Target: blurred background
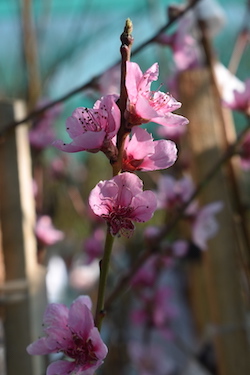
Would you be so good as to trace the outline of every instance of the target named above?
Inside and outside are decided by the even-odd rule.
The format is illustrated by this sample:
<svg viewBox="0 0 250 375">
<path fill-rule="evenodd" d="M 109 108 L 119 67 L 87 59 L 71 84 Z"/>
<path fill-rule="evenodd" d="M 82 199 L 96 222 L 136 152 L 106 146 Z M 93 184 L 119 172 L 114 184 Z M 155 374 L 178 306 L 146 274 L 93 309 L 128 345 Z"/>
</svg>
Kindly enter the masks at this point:
<svg viewBox="0 0 250 375">
<path fill-rule="evenodd" d="M 104 228 L 89 210 L 87 201 L 90 191 L 98 182 L 111 176 L 105 155 L 85 153 L 66 154 L 50 146 L 54 139 L 71 140 L 65 131 L 65 122 L 77 106 L 92 107 L 95 101 L 109 92 L 119 93 L 120 36 L 127 18 L 132 19 L 134 40 L 131 60 L 139 64 L 143 72 L 158 60 L 160 68 L 160 77 L 154 88 L 172 92 L 179 100 L 183 98 L 171 81 L 176 72 L 175 48 L 155 40 L 147 44 L 169 20 L 168 8 L 174 4 L 169 0 L 70 0 L 0 0 L 0 96 L 1 108 L 0 121 L 1 161 L 1 216 L 2 248 L 0 252 L 0 315 L 1 319 L 0 346 L 0 375 L 13 375 L 19 372 L 29 375 L 43 375 L 49 361 L 59 357 L 29 358 L 24 347 L 42 334 L 42 315 L 48 301 L 69 304 L 80 294 L 90 294 L 95 304 L 101 246 L 104 238 Z M 100 373 L 117 373 L 127 375 L 248 375 L 249 333 L 245 326 L 249 320 L 249 247 L 240 254 L 236 251 L 237 279 L 241 279 L 241 287 L 224 279 L 221 283 L 237 295 L 229 303 L 239 306 L 245 320 L 231 325 L 231 314 L 224 326 L 224 311 L 229 309 L 227 304 L 217 311 L 217 300 L 211 305 L 213 286 L 207 294 L 196 286 L 203 283 L 203 266 L 211 274 L 210 270 L 199 247 L 188 238 L 189 252 L 182 260 L 166 261 L 168 271 L 161 278 L 160 282 L 172 291 L 160 300 L 169 299 L 167 327 L 171 332 L 160 338 L 154 330 L 150 340 L 157 349 L 149 352 L 147 363 L 141 344 L 148 333 L 141 327 L 126 329 L 129 319 L 129 308 L 138 309 L 136 297 L 122 299 L 122 303 L 107 320 L 103 333 L 112 353 Z M 249 42 L 249 0 L 208 0 L 203 15 L 204 19 L 217 15 L 218 22 L 211 25 L 209 41 L 215 58 L 235 75 L 239 85 L 249 77 L 250 65 Z M 120 238 L 115 244 L 109 289 L 118 282 L 116 276 L 127 270 L 143 247 L 142 242 L 146 225 L 142 224 L 131 241 Z M 5 130 L 13 121 L 22 119 L 31 112 L 58 99 L 59 103 L 43 113 L 32 117 L 24 134 Z M 245 115 L 234 111 L 230 121 L 236 134 L 245 126 Z M 156 189 L 160 174 L 157 170 L 151 176 L 141 173 L 146 188 Z M 215 336 L 220 332 L 240 332 L 240 337 L 228 336 L 213 342 Z M 175 175 L 180 175 L 180 169 L 184 168 L 186 173 L 189 160 L 184 153 Z M 172 35 L 178 30 L 179 23 L 175 21 L 165 34 Z M 159 211 L 151 223 L 157 225 L 166 217 Z M 238 362 L 226 361 L 234 351 L 242 365 L 239 371 Z M 182 114 L 188 117 L 189 105 L 184 97 Z M 154 124 L 148 127 L 156 138 L 161 138 Z M 244 197 L 248 194 L 250 185 L 244 185 Z M 216 272 L 225 266 L 225 255 Z M 133 52 L 145 42 L 145 46 L 137 54 Z M 180 150 L 186 152 L 185 147 L 178 138 Z M 186 148 L 192 152 L 195 145 L 191 142 Z M 187 234 L 190 230 L 178 228 L 179 232 Z M 175 1 L 175 5 L 187 5 L 182 1 Z M 163 349 L 160 360 L 155 353 Z M 219 301 L 228 299 L 223 294 Z M 210 203 L 206 196 L 204 204 Z M 230 245 L 220 243 L 222 248 Z M 234 141 L 235 134 L 229 138 Z"/>
</svg>

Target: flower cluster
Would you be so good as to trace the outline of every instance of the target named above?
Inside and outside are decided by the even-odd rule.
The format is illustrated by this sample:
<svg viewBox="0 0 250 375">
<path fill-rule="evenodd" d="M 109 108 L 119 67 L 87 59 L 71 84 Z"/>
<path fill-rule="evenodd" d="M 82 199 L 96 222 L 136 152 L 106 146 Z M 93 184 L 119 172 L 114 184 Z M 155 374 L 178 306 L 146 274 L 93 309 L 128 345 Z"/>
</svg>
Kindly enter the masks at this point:
<svg viewBox="0 0 250 375">
<path fill-rule="evenodd" d="M 200 250 L 207 250 L 207 241 L 217 233 L 219 226 L 214 216 L 221 211 L 223 206 L 222 202 L 219 201 L 208 204 L 200 208 L 197 201 L 193 199 L 187 207 L 184 214 L 184 218 L 188 220 L 191 225 L 191 240 Z M 158 198 L 158 208 L 168 210 L 168 212 L 174 211 L 180 209 L 184 203 L 188 202 L 195 189 L 195 186 L 190 176 L 187 175 L 178 180 L 171 176 L 163 176 L 159 179 L 157 196 Z"/>
<path fill-rule="evenodd" d="M 116 103 L 118 99 L 118 95 L 108 95 L 103 97 L 95 103 L 92 109 L 81 107 L 77 108 L 70 117 L 66 120 L 66 129 L 73 142 L 67 144 L 58 139 L 52 143 L 57 148 L 66 152 L 75 152 L 84 151 L 95 152 L 102 151 L 108 155 L 115 153 L 115 143 L 120 124 L 120 112 Z M 154 64 L 143 74 L 137 63 L 127 62 L 127 72 L 126 87 L 128 95 L 128 103 L 126 111 L 126 116 L 129 126 L 140 125 L 144 123 L 153 122 L 166 126 L 183 126 L 188 123 L 188 120 L 182 116 L 171 113 L 180 108 L 181 104 L 174 99 L 171 95 L 158 91 L 150 91 L 151 83 L 158 79 L 158 63 Z M 144 137 L 148 144 L 155 152 L 163 156 L 167 156 L 166 152 L 167 146 L 162 146 L 166 141 L 161 141 L 161 146 L 156 147 L 152 138 L 145 132 Z M 150 170 L 158 169 L 155 164 Z M 169 149 L 169 158 L 173 149 Z M 165 166 L 160 168 L 166 168 Z"/>
</svg>

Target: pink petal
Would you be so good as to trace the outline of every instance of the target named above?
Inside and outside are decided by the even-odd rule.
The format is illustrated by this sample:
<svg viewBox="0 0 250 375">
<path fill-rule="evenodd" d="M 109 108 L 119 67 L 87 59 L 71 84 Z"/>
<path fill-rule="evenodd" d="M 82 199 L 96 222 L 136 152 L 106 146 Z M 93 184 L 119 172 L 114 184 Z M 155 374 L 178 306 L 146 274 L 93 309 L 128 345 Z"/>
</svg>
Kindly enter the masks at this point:
<svg viewBox="0 0 250 375">
<path fill-rule="evenodd" d="M 157 206 L 157 202 L 155 194 L 151 191 L 147 190 L 142 192 L 136 196 L 134 198 L 132 204 L 133 207 L 135 207 L 130 217 L 132 220 L 140 222 L 144 222 L 150 220 L 153 215 L 154 211 L 155 211 Z"/>
<path fill-rule="evenodd" d="M 118 190 L 117 186 L 114 181 L 100 181 L 92 190 L 90 193 L 89 198 L 89 204 L 91 208 L 95 214 L 100 216 L 109 214 L 110 210 L 112 206 L 112 198 L 116 197 L 118 192 Z"/>
<path fill-rule="evenodd" d="M 118 187 L 115 181 L 112 179 L 113 180 L 100 181 L 97 186 L 99 186 L 100 190 L 100 198 L 101 200 L 106 197 L 112 198 L 116 198 L 118 193 Z"/>
<path fill-rule="evenodd" d="M 144 171 L 149 171 L 169 168 L 171 166 L 174 164 L 177 158 L 177 149 L 175 143 L 171 141 L 164 140 L 160 140 L 158 141 L 154 141 L 155 148 L 155 152 L 144 161 L 141 165 L 141 170 Z"/>
<path fill-rule="evenodd" d="M 46 339 L 46 344 L 50 351 L 51 352 L 55 351 L 58 347 L 63 348 L 66 346 L 68 341 L 71 340 L 71 333 L 68 328 L 68 309 L 65 305 L 53 303 L 48 306 L 45 312 L 43 321 L 45 326 L 44 331 L 48 336 Z"/>
<path fill-rule="evenodd" d="M 154 151 L 153 137 L 145 130 L 139 127 L 134 127 L 132 133 L 132 137 L 130 141 L 128 141 L 127 146 L 125 149 L 127 153 L 128 156 L 132 156 L 134 160 L 135 159 L 138 160 L 143 159 L 148 155 L 152 154 Z"/>
<path fill-rule="evenodd" d="M 97 151 L 101 148 L 106 134 L 104 130 L 103 130 L 96 132 L 88 131 L 84 133 L 83 133 L 74 139 L 71 143 L 67 144 L 63 143 L 61 140 L 57 140 L 52 143 L 53 146 L 63 151 L 72 153 L 82 151 Z"/>
<path fill-rule="evenodd" d="M 152 82 L 157 80 L 158 79 L 159 71 L 159 67 L 158 63 L 154 63 L 143 75 L 143 76 L 138 87 L 138 90 L 144 91 L 149 90 L 150 86 Z"/>
<path fill-rule="evenodd" d="M 44 315 L 43 322 L 45 326 L 50 327 L 65 328 L 67 325 L 68 319 L 68 315 L 69 311 L 67 307 L 66 306 L 62 304 L 52 303 L 53 304 L 49 304 L 46 310 Z"/>
<path fill-rule="evenodd" d="M 67 361 L 60 360 L 55 362 L 54 362 L 49 365 L 46 372 L 46 375 L 68 375 L 72 373 L 74 371 L 75 367 L 75 364 L 76 363 Z M 74 372 L 75 375 L 79 374 L 79 372 Z"/>
<path fill-rule="evenodd" d="M 137 97 L 138 91 L 138 86 L 140 81 L 143 76 L 142 72 L 138 64 L 131 62 L 127 62 L 126 65 L 127 72 L 126 77 L 126 86 L 128 94 L 128 97 L 131 102 L 135 102 Z"/>
<path fill-rule="evenodd" d="M 84 109 L 86 108 L 80 107 L 78 108 L 77 108 L 73 111 L 72 116 L 68 117 L 66 121 L 66 128 L 67 132 L 72 139 L 76 138 L 77 137 L 83 133 L 83 128 L 82 124 L 79 120 L 79 118 L 82 118 L 82 111 L 86 110 Z"/>
<path fill-rule="evenodd" d="M 102 100 L 102 105 L 106 107 L 108 115 L 107 127 L 106 132 L 107 130 L 107 137 L 108 139 L 112 139 L 117 133 L 119 129 L 120 125 L 120 121 L 121 113 L 119 108 L 115 102 L 115 101 L 119 98 L 113 95 L 106 95 Z"/>
<path fill-rule="evenodd" d="M 135 195 L 139 193 L 141 193 L 143 187 L 143 183 L 139 177 L 132 173 L 126 172 L 125 173 L 121 173 L 120 175 L 114 177 L 113 179 L 117 185 L 118 186 L 118 190 L 120 190 L 125 186 L 131 191 L 133 195 Z"/>
<path fill-rule="evenodd" d="M 131 202 L 133 198 L 133 194 L 129 188 L 125 186 L 122 186 L 121 190 L 120 188 L 118 194 L 116 203 L 118 206 L 127 207 L 131 205 Z"/>
<path fill-rule="evenodd" d="M 92 343 L 94 351 L 98 359 L 102 360 L 107 356 L 108 350 L 107 346 L 104 343 L 97 328 L 95 326 L 91 331 L 89 337 Z"/>
<path fill-rule="evenodd" d="M 70 307 L 69 312 L 69 318 L 68 323 L 71 330 L 76 333 L 81 335 L 81 337 L 85 340 L 87 340 L 89 333 L 94 326 L 94 324 L 93 317 L 91 312 L 85 303 L 87 299 L 83 298 L 77 298 L 72 304 Z"/>
<path fill-rule="evenodd" d="M 26 350 L 27 350 L 28 354 L 33 355 L 45 355 L 50 353 L 54 351 L 52 350 L 50 350 L 47 345 L 47 342 L 45 337 L 42 337 L 29 345 Z"/>
<path fill-rule="evenodd" d="M 150 105 L 150 101 L 146 98 L 143 96 L 139 94 L 135 105 L 136 114 L 142 118 L 143 120 L 141 121 L 142 123 L 148 121 L 146 122 L 152 121 L 154 121 L 150 119 L 157 117 L 158 116 L 158 112 Z"/>
<path fill-rule="evenodd" d="M 188 124 L 189 122 L 185 117 L 178 115 L 170 113 L 166 113 L 164 116 L 160 117 L 155 117 L 150 120 L 161 125 L 168 126 L 183 126 Z"/>
</svg>

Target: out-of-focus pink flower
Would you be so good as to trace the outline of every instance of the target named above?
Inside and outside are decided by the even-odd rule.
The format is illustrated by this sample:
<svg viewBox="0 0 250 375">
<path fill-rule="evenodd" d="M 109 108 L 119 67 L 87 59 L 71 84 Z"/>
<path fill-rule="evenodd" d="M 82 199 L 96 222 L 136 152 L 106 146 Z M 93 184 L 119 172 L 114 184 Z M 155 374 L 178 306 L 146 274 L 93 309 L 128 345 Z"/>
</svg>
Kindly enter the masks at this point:
<svg viewBox="0 0 250 375">
<path fill-rule="evenodd" d="M 250 170 L 250 131 L 248 131 L 243 140 L 242 145 L 241 143 L 240 157 L 241 165 L 244 170 Z"/>
<path fill-rule="evenodd" d="M 148 293 L 141 293 L 140 298 L 140 306 L 134 309 L 131 314 L 131 318 L 133 323 L 147 326 L 153 328 L 159 329 L 162 334 L 169 339 L 173 337 L 173 333 L 171 327 L 172 319 L 176 317 L 178 313 L 176 307 L 171 303 L 172 291 L 169 287 L 163 286 L 156 289 L 154 288 L 150 294 L 147 288 Z"/>
<path fill-rule="evenodd" d="M 96 284 L 99 278 L 100 273 L 100 269 L 99 262 L 97 259 L 87 264 L 81 259 L 78 259 L 77 261 L 72 264 L 69 274 L 69 282 L 71 287 L 79 291 L 83 291 L 85 292 L 93 288 Z"/>
<path fill-rule="evenodd" d="M 39 339 L 27 347 L 28 353 L 32 355 L 42 355 L 61 352 L 72 361 L 65 360 L 61 360 L 51 363 L 48 368 L 46 374 L 49 375 L 66 375 L 71 374 L 92 375 L 95 371 L 102 363 L 107 354 L 107 347 L 103 342 L 97 329 L 94 325 L 93 317 L 90 310 L 92 303 L 88 296 L 80 296 L 73 302 L 69 308 L 62 304 L 49 304 L 45 312 L 43 322 L 46 336 Z"/>
<path fill-rule="evenodd" d="M 57 105 L 39 115 L 34 122 L 32 127 L 29 132 L 29 137 L 30 143 L 33 148 L 38 150 L 42 150 L 47 147 L 51 145 L 55 138 L 56 137 L 54 128 L 53 126 L 55 121 L 62 111 L 62 107 L 59 105 Z M 47 100 L 43 100 L 38 103 L 37 109 L 41 108 L 49 102 Z"/>
<path fill-rule="evenodd" d="M 123 160 L 122 169 L 125 171 L 136 171 L 134 170 L 148 171 L 164 169 L 168 168 L 173 165 L 177 158 L 177 149 L 175 143 L 171 141 L 167 140 L 162 140 L 154 141 L 151 135 L 145 130 L 139 127 L 134 127 L 132 131 L 132 138 L 127 137 L 124 148 Z"/>
<path fill-rule="evenodd" d="M 59 157 L 53 158 L 53 159 L 50 163 L 50 171 L 53 178 L 57 179 L 61 179 L 66 177 L 67 175 L 67 171 L 69 162 L 68 158 L 65 158 L 66 154 L 64 154 L 63 157 Z"/>
<path fill-rule="evenodd" d="M 140 268 L 133 277 L 131 283 L 132 287 L 152 287 L 154 284 L 157 278 L 158 273 L 157 272 L 157 264 L 159 260 L 159 256 L 157 255 L 152 255 Z"/>
<path fill-rule="evenodd" d="M 75 109 L 71 117 L 68 118 L 66 122 L 66 129 L 73 142 L 66 144 L 59 139 L 52 143 L 55 147 L 63 151 L 72 153 L 82 151 L 97 152 L 101 150 L 106 153 L 110 148 L 114 147 L 111 139 L 116 135 L 120 125 L 120 111 L 115 102 L 115 97 L 111 95 L 108 95 L 97 101 L 91 109 L 80 107 Z"/>
<path fill-rule="evenodd" d="M 43 215 L 43 216 L 38 217 L 35 229 L 35 233 L 37 237 L 37 238 L 43 245 L 47 246 L 52 245 L 59 241 L 60 241 L 64 238 L 64 234 L 62 231 L 58 230 L 53 226 L 51 218 L 47 215 Z"/>
<path fill-rule="evenodd" d="M 174 365 L 170 358 L 167 357 L 166 353 L 163 352 L 163 347 L 159 345 L 152 344 L 149 346 L 135 341 L 128 344 L 128 352 L 133 364 L 138 372 L 139 375 L 167 375 L 173 373 Z"/>
<path fill-rule="evenodd" d="M 160 233 L 161 232 L 160 227 L 156 226 L 147 226 L 144 232 L 144 237 L 147 242 L 151 244 L 152 242 L 154 245 L 155 239 L 156 241 Z"/>
<path fill-rule="evenodd" d="M 227 107 L 233 110 L 235 110 L 243 112 L 250 116 L 250 79 L 248 79 L 244 84 L 244 88 L 241 90 L 236 90 L 238 89 L 233 90 L 233 97 L 231 101 L 229 100 L 230 101 L 223 100 L 223 104 Z"/>
<path fill-rule="evenodd" d="M 185 117 L 171 113 L 175 110 L 181 107 L 181 103 L 179 102 L 170 95 L 159 91 L 151 91 L 150 88 L 152 82 L 158 79 L 158 63 L 154 64 L 143 74 L 138 64 L 131 62 L 127 62 L 126 86 L 128 95 L 128 103 L 126 116 L 130 126 L 139 125 L 143 123 L 155 122 L 161 125 L 169 126 L 184 125 L 188 123 L 188 121 Z"/>
<path fill-rule="evenodd" d="M 234 102 L 234 92 L 243 92 L 245 88 L 245 87 L 244 83 L 229 71 L 224 65 L 217 61 L 214 65 L 214 71 L 216 76 L 216 80 L 221 94 L 222 102 L 225 106 L 228 106 L 229 104 Z"/>
<path fill-rule="evenodd" d="M 173 177 L 169 175 L 165 175 L 160 177 L 158 184 L 158 190 L 157 194 L 158 200 L 158 208 L 164 209 L 175 209 L 179 207 L 187 201 L 191 196 L 194 191 L 194 185 L 192 180 L 190 176 L 186 174 L 182 179 L 177 180 Z M 194 202 L 187 207 L 186 213 L 191 214 L 196 208 L 198 203 Z"/>
<path fill-rule="evenodd" d="M 189 245 L 187 241 L 183 240 L 175 240 L 171 245 L 172 255 L 176 257 L 182 257 L 186 255 L 187 254 Z"/>
<path fill-rule="evenodd" d="M 120 75 L 121 77 L 120 69 L 119 65 L 115 65 L 117 66 L 112 67 L 104 72 L 98 81 L 98 88 L 101 94 L 104 95 L 114 94 L 119 95 L 120 91 Z"/>
<path fill-rule="evenodd" d="M 195 216 L 194 220 L 192 224 L 192 238 L 194 243 L 202 250 L 207 250 L 207 241 L 211 238 L 218 232 L 219 226 L 217 221 L 215 215 L 222 210 L 223 206 L 222 202 L 219 201 L 208 204 L 202 208 L 198 210 Z"/>
<path fill-rule="evenodd" d="M 176 307 L 172 304 L 170 299 L 171 299 L 173 292 L 171 288 L 164 286 L 163 288 L 163 286 L 157 290 L 154 297 L 154 303 L 153 318 L 153 322 L 156 327 L 166 329 L 166 332 L 171 331 L 171 327 L 166 327 L 172 322 L 170 321 L 174 318 L 178 315 Z"/>
<path fill-rule="evenodd" d="M 157 128 L 157 134 L 162 138 L 163 138 L 171 140 L 175 142 L 179 141 L 182 136 L 187 130 L 187 126 L 185 125 L 179 125 L 181 126 L 169 127 L 163 127 L 161 126 Z"/>
<path fill-rule="evenodd" d="M 125 172 L 116 176 L 110 180 L 100 181 L 90 193 L 89 202 L 90 206 L 95 214 L 106 220 L 110 228 L 111 235 L 115 235 L 119 233 L 129 237 L 134 232 L 134 225 L 131 221 L 140 222 L 148 221 L 152 217 L 157 205 L 156 198 L 152 191 L 142 191 L 143 183 L 137 176 L 129 172 Z"/>
<path fill-rule="evenodd" d="M 196 68 L 201 66 L 202 57 L 201 50 L 199 43 L 191 36 L 190 31 L 193 22 L 190 17 L 182 17 L 178 24 L 176 31 L 171 35 L 164 34 L 160 34 L 155 40 L 159 43 L 171 47 L 173 52 L 173 58 L 175 65 L 175 69 L 179 72 L 188 69 Z"/>
<path fill-rule="evenodd" d="M 100 228 L 96 228 L 98 229 L 95 229 L 92 235 L 85 240 L 83 245 L 84 253 L 86 253 L 88 257 L 88 264 L 90 263 L 97 258 L 99 258 L 102 256 L 104 247 L 105 236 L 104 231 Z"/>
</svg>

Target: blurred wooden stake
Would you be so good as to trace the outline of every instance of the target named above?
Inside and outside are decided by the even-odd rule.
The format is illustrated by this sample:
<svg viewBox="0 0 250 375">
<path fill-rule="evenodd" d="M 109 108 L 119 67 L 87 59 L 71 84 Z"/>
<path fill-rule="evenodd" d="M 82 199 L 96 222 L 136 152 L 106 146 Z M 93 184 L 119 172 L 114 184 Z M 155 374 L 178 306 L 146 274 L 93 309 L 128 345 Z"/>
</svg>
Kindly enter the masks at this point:
<svg viewBox="0 0 250 375">
<path fill-rule="evenodd" d="M 224 170 L 219 170 L 216 176 L 208 185 L 201 195 L 200 201 L 202 205 L 216 201 L 223 201 L 224 207 L 218 216 L 219 232 L 209 243 L 209 248 L 203 255 L 202 268 L 205 279 L 205 289 L 202 293 L 207 293 L 209 319 L 206 323 L 207 328 L 211 328 L 212 338 L 215 346 L 219 375 L 250 375 L 250 367 L 249 344 L 247 337 L 246 319 L 241 292 L 239 263 L 237 262 L 238 244 L 230 199 L 231 198 L 228 177 Z M 204 68 L 197 70 L 183 72 L 180 76 L 179 84 L 180 94 L 180 100 L 183 104 L 181 113 L 189 119 L 188 131 L 186 140 L 191 156 L 191 171 L 196 182 L 201 181 L 211 167 L 218 159 L 225 145 L 225 131 L 223 123 L 220 101 L 209 70 Z M 228 127 L 234 124 L 227 124 Z"/>
<path fill-rule="evenodd" d="M 22 15 L 21 13 L 22 21 L 22 28 L 23 48 L 24 58 L 26 67 L 27 81 L 27 95 L 28 109 L 33 110 L 36 105 L 38 100 L 41 93 L 41 81 L 39 67 L 38 55 L 37 46 L 36 33 L 33 20 L 32 12 L 32 8 L 33 0 L 22 0 Z"/>
<path fill-rule="evenodd" d="M 41 334 L 41 318 L 45 305 L 44 269 L 36 264 L 36 242 L 34 234 L 35 214 L 32 186 L 31 164 L 28 139 L 28 126 L 24 124 L 5 133 L 0 140 L 0 218 L 2 234 L 2 243 L 5 277 L 4 284 L 0 285 L 1 304 L 3 305 L 7 375 L 25 374 L 40 375 L 44 370 L 41 357 L 28 356 L 25 347 Z M 0 129 L 2 123 L 10 122 L 25 116 L 23 102 L 17 101 L 13 102 L 0 102 Z"/>
</svg>

